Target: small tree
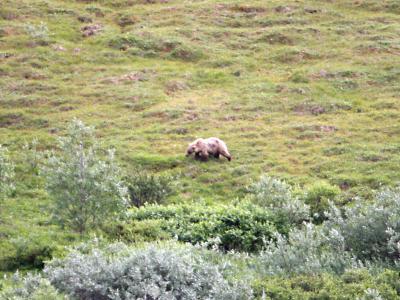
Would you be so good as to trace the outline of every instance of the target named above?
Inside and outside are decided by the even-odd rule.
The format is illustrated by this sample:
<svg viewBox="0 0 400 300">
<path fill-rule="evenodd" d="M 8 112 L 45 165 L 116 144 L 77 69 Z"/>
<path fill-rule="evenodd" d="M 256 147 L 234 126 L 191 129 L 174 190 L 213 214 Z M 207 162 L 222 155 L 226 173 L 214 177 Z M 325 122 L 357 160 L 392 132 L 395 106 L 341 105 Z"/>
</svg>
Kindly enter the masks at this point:
<svg viewBox="0 0 400 300">
<path fill-rule="evenodd" d="M 82 234 L 89 229 L 99 227 L 109 220 L 121 216 L 127 206 L 126 189 L 119 178 L 121 173 L 114 160 L 114 151 L 108 151 L 106 158 L 102 159 L 97 155 L 98 145 L 93 134 L 93 129 L 84 125 L 81 121 L 75 119 L 69 126 L 67 137 L 59 138 L 60 154 L 50 153 L 48 164 L 43 170 L 47 179 L 47 191 L 54 200 L 53 217 L 62 226 L 68 226 Z"/>
<path fill-rule="evenodd" d="M 8 153 L 8 149 L 0 145 L 0 201 L 2 200 L 14 190 L 14 185 L 13 181 L 14 175 L 14 165 L 10 159 L 9 158 Z"/>
</svg>

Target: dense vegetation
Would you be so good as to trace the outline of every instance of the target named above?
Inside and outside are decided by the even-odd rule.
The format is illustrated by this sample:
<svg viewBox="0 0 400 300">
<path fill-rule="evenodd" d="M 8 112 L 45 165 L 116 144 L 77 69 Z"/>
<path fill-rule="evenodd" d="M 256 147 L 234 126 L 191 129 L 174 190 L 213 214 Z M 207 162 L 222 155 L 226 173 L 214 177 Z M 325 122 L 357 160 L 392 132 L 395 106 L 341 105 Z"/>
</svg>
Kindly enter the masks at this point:
<svg viewBox="0 0 400 300">
<path fill-rule="evenodd" d="M 400 4 L 397 0 L 333 1 L 302 0 L 298 1 L 122 0 L 2 0 L 0 4 L 0 275 L 0 299 L 384 299 L 400 299 L 400 172 L 400 107 Z M 213 159 L 203 162 L 183 157 L 187 144 L 196 138 L 218 136 L 227 142 L 233 161 Z"/>
</svg>

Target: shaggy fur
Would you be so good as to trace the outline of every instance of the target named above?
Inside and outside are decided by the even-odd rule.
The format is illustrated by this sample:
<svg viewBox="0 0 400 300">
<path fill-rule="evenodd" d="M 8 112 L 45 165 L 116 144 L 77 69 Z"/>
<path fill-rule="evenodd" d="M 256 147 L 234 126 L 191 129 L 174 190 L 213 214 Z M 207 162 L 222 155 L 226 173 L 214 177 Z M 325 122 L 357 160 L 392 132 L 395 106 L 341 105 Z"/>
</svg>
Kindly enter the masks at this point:
<svg viewBox="0 0 400 300">
<path fill-rule="evenodd" d="M 211 155 L 218 159 L 220 155 L 226 157 L 230 161 L 232 157 L 227 148 L 226 144 L 218 138 L 212 137 L 211 138 L 205 139 L 200 138 L 196 140 L 189 145 L 187 149 L 186 156 L 189 156 L 194 153 L 196 159 L 208 160 L 209 156 Z"/>
</svg>

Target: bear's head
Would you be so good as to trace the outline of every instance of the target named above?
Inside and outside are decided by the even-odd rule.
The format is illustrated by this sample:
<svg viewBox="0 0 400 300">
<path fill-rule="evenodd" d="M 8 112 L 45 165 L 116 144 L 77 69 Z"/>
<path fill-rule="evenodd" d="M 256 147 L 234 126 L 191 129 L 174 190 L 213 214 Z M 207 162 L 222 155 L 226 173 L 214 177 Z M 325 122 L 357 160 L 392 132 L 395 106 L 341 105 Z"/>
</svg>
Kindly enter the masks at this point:
<svg viewBox="0 0 400 300">
<path fill-rule="evenodd" d="M 194 143 L 193 143 L 189 144 L 189 145 L 186 152 L 186 156 L 190 156 L 191 154 L 195 152 L 196 146 Z"/>
</svg>

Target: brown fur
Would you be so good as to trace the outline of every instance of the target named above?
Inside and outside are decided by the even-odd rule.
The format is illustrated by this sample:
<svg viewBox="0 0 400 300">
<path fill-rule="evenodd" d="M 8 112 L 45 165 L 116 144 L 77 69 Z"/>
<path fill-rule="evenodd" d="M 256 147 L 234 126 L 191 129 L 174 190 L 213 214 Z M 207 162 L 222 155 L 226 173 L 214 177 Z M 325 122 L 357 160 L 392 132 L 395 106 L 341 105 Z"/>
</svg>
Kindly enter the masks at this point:
<svg viewBox="0 0 400 300">
<path fill-rule="evenodd" d="M 201 138 L 197 139 L 188 146 L 186 156 L 190 156 L 193 152 L 195 154 L 195 158 L 198 159 L 207 160 L 209 157 L 211 155 L 218 159 L 220 155 L 226 157 L 230 161 L 232 157 L 229 152 L 225 143 L 218 138 L 212 137 L 207 139 L 203 139 Z"/>
</svg>

